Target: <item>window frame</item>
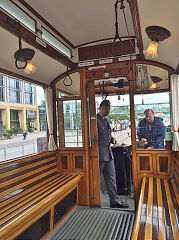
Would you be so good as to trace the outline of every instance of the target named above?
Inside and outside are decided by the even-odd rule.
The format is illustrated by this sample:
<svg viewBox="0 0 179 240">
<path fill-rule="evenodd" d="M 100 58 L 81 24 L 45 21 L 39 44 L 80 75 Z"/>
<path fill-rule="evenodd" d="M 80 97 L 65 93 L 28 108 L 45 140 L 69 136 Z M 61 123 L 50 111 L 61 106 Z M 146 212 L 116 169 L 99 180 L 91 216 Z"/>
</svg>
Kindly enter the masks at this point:
<svg viewBox="0 0 179 240">
<path fill-rule="evenodd" d="M 31 14 L 29 14 L 22 8 L 18 5 L 12 0 L 9 0 L 11 3 L 21 11 L 31 19 L 33 20 L 34 24 L 34 30 L 30 28 L 26 25 L 20 20 L 6 10 L 4 8 L 0 7 L 2 9 L 14 19 L 18 19 L 16 20 L 19 21 L 21 24 L 34 33 L 36 33 L 37 25 L 37 21 L 31 16 L 29 15 Z"/>
<path fill-rule="evenodd" d="M 54 48 L 65 56 L 71 59 L 72 57 L 72 52 L 71 48 L 70 48 L 60 40 L 53 34 L 49 31 L 43 26 L 41 24 L 41 30 L 42 34 L 41 35 L 42 39 L 52 46 Z M 66 47 L 66 48 L 70 50 L 70 56 L 69 56 L 60 50 L 47 40 L 44 38 L 43 37 L 43 29 L 47 32 L 60 43 Z"/>
</svg>

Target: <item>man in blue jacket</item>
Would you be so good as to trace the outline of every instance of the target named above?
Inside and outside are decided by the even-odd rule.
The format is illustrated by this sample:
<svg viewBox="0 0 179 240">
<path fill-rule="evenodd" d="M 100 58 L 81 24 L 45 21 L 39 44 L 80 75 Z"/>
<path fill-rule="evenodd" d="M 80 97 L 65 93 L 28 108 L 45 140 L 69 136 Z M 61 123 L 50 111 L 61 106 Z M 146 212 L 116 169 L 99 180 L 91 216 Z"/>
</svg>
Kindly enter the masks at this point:
<svg viewBox="0 0 179 240">
<path fill-rule="evenodd" d="M 105 99 L 101 102 L 97 116 L 98 139 L 99 153 L 100 174 L 100 175 L 103 174 L 106 186 L 110 200 L 110 207 L 115 208 L 128 208 L 128 204 L 123 202 L 124 203 L 120 202 L 118 195 L 117 197 L 116 177 L 114 163 L 114 159 L 112 151 L 110 144 L 113 143 L 115 139 L 111 136 L 111 129 L 108 121 L 105 116 L 108 116 L 110 112 L 110 101 Z"/>
<path fill-rule="evenodd" d="M 154 113 L 152 109 L 147 109 L 144 111 L 145 117 L 145 118 L 140 121 L 138 125 L 137 131 L 137 135 L 139 140 L 142 144 L 144 149 L 164 149 L 164 143 L 165 131 L 165 127 L 161 118 L 157 117 L 154 116 Z"/>
</svg>

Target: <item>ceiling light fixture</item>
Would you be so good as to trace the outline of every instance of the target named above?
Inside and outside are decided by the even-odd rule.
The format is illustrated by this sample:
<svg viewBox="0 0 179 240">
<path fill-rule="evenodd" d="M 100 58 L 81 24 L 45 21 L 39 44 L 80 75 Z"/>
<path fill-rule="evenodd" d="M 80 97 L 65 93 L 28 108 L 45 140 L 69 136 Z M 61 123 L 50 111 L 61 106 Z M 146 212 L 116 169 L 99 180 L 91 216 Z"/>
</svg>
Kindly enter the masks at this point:
<svg viewBox="0 0 179 240">
<path fill-rule="evenodd" d="M 144 54 L 147 56 L 154 58 L 158 56 L 157 51 L 158 46 L 159 42 L 160 42 L 170 37 L 171 35 L 171 33 L 166 29 L 162 27 L 158 26 L 150 26 L 145 29 L 145 30 L 148 36 L 151 40 L 151 42 L 148 47 L 147 50 L 144 50 Z"/>
<path fill-rule="evenodd" d="M 153 81 L 152 85 L 149 87 L 152 89 L 156 89 L 157 87 L 157 83 L 163 80 L 161 79 L 163 78 L 160 78 L 156 76 L 151 76 L 151 80 Z"/>
<path fill-rule="evenodd" d="M 34 56 L 35 55 L 35 51 L 33 49 L 27 48 L 22 48 L 21 38 L 20 29 L 19 31 L 19 50 L 18 50 L 14 53 L 15 63 L 16 67 L 19 69 L 24 69 L 24 72 L 27 74 L 33 73 L 36 69 L 36 67 L 32 65 L 32 63 L 30 62 Z M 19 62 L 25 63 L 23 65 L 19 64 Z"/>
</svg>

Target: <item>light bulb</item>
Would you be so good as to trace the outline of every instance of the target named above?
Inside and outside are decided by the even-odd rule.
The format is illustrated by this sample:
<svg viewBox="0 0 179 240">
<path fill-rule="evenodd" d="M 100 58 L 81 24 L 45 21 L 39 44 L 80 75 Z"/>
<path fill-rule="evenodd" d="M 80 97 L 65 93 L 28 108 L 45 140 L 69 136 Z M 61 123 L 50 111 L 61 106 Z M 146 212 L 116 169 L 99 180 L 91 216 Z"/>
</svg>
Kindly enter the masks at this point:
<svg viewBox="0 0 179 240">
<path fill-rule="evenodd" d="M 30 74 L 34 72 L 35 72 L 36 68 L 35 65 L 34 67 L 30 61 L 28 61 L 26 66 L 24 70 L 24 71 L 26 74 Z"/>
<path fill-rule="evenodd" d="M 151 84 L 150 88 L 154 89 L 158 86 L 157 85 L 156 83 L 152 83 L 152 86 Z"/>
<path fill-rule="evenodd" d="M 157 51 L 158 46 L 158 42 L 152 41 L 151 42 L 148 47 L 147 50 L 144 50 L 143 53 L 147 56 L 154 58 L 158 56 Z"/>
</svg>

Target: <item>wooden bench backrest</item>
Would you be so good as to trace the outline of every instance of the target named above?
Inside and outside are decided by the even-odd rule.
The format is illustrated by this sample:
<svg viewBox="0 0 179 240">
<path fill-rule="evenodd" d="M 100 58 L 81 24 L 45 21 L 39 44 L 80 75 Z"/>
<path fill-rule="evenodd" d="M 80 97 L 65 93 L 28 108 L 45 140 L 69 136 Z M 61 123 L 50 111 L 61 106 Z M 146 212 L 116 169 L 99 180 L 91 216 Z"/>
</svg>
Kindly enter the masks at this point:
<svg viewBox="0 0 179 240">
<path fill-rule="evenodd" d="M 17 194 L 26 190 L 33 185 L 42 182 L 48 178 L 56 174 L 57 173 L 56 160 L 56 153 L 54 152 L 47 152 L 49 153 L 44 153 L 34 156 L 14 161 L 1 164 L 0 167 L 0 202 L 4 202 L 3 201 L 13 197 L 14 198 Z"/>
<path fill-rule="evenodd" d="M 179 192 L 175 183 L 173 179 L 164 179 L 149 177 L 144 177 L 142 181 L 141 192 L 135 221 L 131 240 L 152 240 L 156 239 L 163 240 L 170 239 L 179 240 L 179 231 L 177 223 L 179 216 L 178 208 L 179 204 Z"/>
</svg>

